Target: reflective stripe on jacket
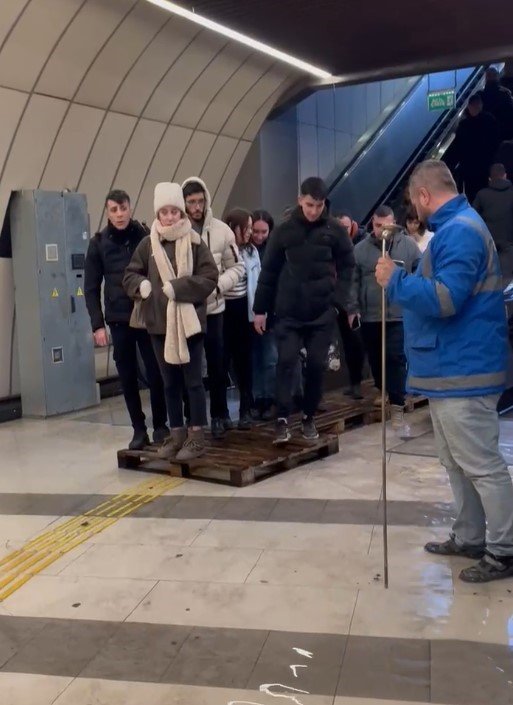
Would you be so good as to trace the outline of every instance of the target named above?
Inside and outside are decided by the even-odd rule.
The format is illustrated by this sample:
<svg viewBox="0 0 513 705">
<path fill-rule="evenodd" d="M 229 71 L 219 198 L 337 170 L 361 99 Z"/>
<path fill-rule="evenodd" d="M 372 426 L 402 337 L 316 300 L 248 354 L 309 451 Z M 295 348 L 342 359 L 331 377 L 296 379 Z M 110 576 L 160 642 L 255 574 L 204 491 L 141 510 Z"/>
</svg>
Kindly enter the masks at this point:
<svg viewBox="0 0 513 705">
<path fill-rule="evenodd" d="M 408 387 L 410 391 L 434 397 L 474 396 L 500 393 L 504 387 L 507 361 L 507 327 L 498 256 L 491 236 L 485 224 L 464 196 L 457 196 L 438 210 L 430 220 L 430 227 L 436 232 L 428 247 L 415 274 L 409 276 L 399 270 L 395 271 L 387 289 L 390 299 L 403 307 L 405 334 L 405 346 L 409 370 Z"/>
</svg>

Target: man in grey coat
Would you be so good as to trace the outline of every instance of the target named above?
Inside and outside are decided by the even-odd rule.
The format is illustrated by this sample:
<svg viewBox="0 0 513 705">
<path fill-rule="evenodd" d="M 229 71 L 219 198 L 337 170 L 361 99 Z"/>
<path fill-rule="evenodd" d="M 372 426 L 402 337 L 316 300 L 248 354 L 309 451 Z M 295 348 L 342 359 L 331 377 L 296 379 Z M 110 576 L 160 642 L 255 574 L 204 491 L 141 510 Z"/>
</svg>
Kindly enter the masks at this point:
<svg viewBox="0 0 513 705">
<path fill-rule="evenodd" d="M 508 178 L 504 165 L 498 163 L 491 166 L 489 186 L 479 191 L 473 204 L 474 208 L 482 217 L 490 231 L 498 252 L 504 284 L 506 285 L 513 279 L 513 184 Z"/>
<path fill-rule="evenodd" d="M 361 318 L 362 337 L 376 387 L 381 391 L 382 386 L 381 363 L 381 288 L 376 282 L 375 269 L 382 252 L 382 238 L 384 229 L 395 224 L 395 218 L 393 210 L 384 204 L 375 211 L 372 221 L 373 231 L 354 248 L 355 265 L 349 313 L 351 326 L 356 316 Z M 386 356 L 386 390 L 391 405 L 393 430 L 401 437 L 407 437 L 410 429 L 404 420 L 405 390 L 407 372 L 404 348 L 404 335 L 401 308 L 395 305 L 388 305 L 387 311 Z M 396 230 L 392 238 L 387 241 L 387 251 L 392 259 L 408 273 L 412 273 L 417 267 L 421 254 L 414 240 L 401 230 Z"/>
</svg>

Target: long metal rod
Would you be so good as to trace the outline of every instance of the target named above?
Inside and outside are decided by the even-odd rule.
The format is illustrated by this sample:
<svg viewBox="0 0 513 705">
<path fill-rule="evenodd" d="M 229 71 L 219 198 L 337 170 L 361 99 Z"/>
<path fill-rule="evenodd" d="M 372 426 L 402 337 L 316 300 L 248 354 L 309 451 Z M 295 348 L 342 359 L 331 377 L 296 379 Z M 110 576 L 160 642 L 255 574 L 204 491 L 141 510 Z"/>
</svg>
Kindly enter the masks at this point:
<svg viewBox="0 0 513 705">
<path fill-rule="evenodd" d="M 386 389 L 387 385 L 386 372 L 386 290 L 382 287 L 381 296 L 381 405 L 381 414 L 382 418 L 381 422 L 382 440 L 382 492 L 383 514 L 383 548 L 384 570 L 384 583 L 385 589 L 388 589 L 389 583 L 388 549 L 388 524 L 387 501 L 387 460 L 386 407 L 387 396 Z M 387 252 L 386 247 L 386 240 L 383 236 L 382 245 L 382 256 L 386 257 Z"/>
</svg>

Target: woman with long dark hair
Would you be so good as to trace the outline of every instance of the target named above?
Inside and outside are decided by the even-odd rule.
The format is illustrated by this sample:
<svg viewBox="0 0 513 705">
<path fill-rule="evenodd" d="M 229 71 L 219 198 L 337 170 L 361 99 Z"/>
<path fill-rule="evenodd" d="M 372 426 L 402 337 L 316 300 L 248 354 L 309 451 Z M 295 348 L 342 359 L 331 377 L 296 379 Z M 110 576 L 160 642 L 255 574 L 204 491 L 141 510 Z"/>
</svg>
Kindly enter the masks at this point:
<svg viewBox="0 0 513 705">
<path fill-rule="evenodd" d="M 253 331 L 252 361 L 253 365 L 253 392 L 255 413 L 260 420 L 270 420 L 274 417 L 275 405 L 276 367 L 278 357 L 276 343 L 272 326 L 272 314 L 267 319 L 266 331 L 262 336 Z M 252 212 L 253 223 L 252 242 L 257 249 L 262 261 L 264 256 L 266 247 L 274 227 L 274 220 L 268 211 L 261 209 Z"/>
<path fill-rule="evenodd" d="M 245 210 L 236 208 L 226 216 L 225 221 L 235 234 L 236 243 L 245 266 L 244 276 L 235 287 L 225 294 L 226 306 L 224 317 L 224 342 L 226 371 L 233 365 L 240 398 L 240 405 L 238 429 L 247 431 L 252 425 L 251 409 L 253 404 L 252 389 L 252 377 L 253 305 L 260 269 L 260 258 L 257 250 L 251 241 L 253 223 L 251 213 Z"/>
</svg>

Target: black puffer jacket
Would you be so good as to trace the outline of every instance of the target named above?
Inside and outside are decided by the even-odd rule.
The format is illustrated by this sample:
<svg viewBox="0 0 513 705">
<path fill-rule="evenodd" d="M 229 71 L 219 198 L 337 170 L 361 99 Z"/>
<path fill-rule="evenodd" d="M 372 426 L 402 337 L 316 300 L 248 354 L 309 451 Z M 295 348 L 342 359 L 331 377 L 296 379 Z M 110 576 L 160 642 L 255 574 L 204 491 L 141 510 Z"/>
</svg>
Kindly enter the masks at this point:
<svg viewBox="0 0 513 705">
<path fill-rule="evenodd" d="M 490 182 L 489 187 L 485 188 L 478 192 L 473 205 L 486 223 L 490 231 L 497 248 L 500 251 L 506 247 L 513 245 L 513 184 L 507 179 L 497 179 Z"/>
<path fill-rule="evenodd" d="M 304 322 L 313 322 L 330 312 L 334 307 L 343 308 L 349 303 L 350 289 L 354 264 L 353 246 L 345 229 L 325 213 L 313 223 L 306 220 L 301 209 L 297 208 L 289 219 L 275 229 L 268 241 L 255 297 L 254 310 L 257 315 L 274 311 L 278 319 L 288 318 Z"/>
<path fill-rule="evenodd" d="M 110 224 L 91 239 L 86 257 L 85 270 L 84 293 L 93 331 L 112 323 L 129 323 L 133 307 L 133 303 L 126 293 L 122 285 L 123 276 L 135 250 L 140 242 L 149 232 L 137 221 L 131 220 L 127 228 L 122 231 L 116 229 Z M 104 279 L 104 314 L 102 310 L 101 295 L 101 286 Z"/>
</svg>

